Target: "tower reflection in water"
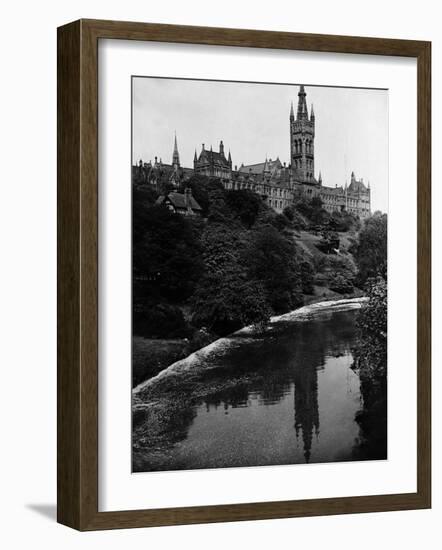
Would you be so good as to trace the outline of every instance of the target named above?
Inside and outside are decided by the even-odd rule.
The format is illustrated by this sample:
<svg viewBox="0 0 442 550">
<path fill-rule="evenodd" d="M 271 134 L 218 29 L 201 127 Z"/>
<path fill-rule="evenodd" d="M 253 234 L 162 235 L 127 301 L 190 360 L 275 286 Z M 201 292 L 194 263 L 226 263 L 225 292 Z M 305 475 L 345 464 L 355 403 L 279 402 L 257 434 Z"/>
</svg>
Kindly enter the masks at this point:
<svg viewBox="0 0 442 550">
<path fill-rule="evenodd" d="M 202 370 L 193 375 L 190 369 L 184 385 L 176 379 L 167 387 L 158 414 L 153 409 L 134 430 L 142 437 L 135 438 L 134 454 L 137 459 L 137 471 L 270 465 L 353 460 L 353 449 L 360 430 L 354 418 L 361 405 L 359 401 L 359 379 L 350 369 L 352 361 L 351 350 L 355 340 L 355 312 L 342 312 L 327 318 L 278 326 L 269 334 L 255 338 L 235 338 L 232 345 L 208 358 Z M 353 393 L 350 397 L 346 396 L 349 371 L 352 377 Z"/>
</svg>

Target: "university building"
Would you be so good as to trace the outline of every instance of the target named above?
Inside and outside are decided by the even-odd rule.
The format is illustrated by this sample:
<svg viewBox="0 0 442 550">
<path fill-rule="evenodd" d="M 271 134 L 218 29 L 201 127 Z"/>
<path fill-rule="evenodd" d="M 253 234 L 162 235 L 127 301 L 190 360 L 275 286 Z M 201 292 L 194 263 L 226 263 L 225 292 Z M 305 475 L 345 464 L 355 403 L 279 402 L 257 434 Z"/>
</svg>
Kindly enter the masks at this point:
<svg viewBox="0 0 442 550">
<path fill-rule="evenodd" d="M 369 216 L 371 211 L 370 198 L 370 186 L 365 185 L 362 178 L 358 180 L 352 171 L 349 185 L 329 187 L 323 184 L 321 173 L 315 178 L 315 130 L 316 120 L 312 104 L 309 116 L 304 86 L 300 85 L 296 117 L 292 102 L 289 117 L 290 141 L 290 162 L 287 164 L 279 159 L 266 159 L 260 163 L 248 165 L 233 166 L 230 150 L 226 156 L 223 141 L 219 143 L 219 150 L 206 149 L 204 143 L 198 155 L 195 150 L 193 168 L 184 168 L 180 164 L 176 135 L 171 164 L 163 164 L 161 159 L 155 158 L 155 162 L 144 163 L 140 160 L 139 165 L 133 167 L 133 175 L 134 179 L 156 185 L 165 179 L 176 187 L 190 178 L 193 174 L 199 174 L 219 178 L 226 189 L 248 189 L 260 195 L 267 204 L 279 213 L 292 204 L 296 195 L 301 194 L 309 198 L 320 197 L 326 210 L 330 212 L 345 210 L 362 218 Z"/>
</svg>

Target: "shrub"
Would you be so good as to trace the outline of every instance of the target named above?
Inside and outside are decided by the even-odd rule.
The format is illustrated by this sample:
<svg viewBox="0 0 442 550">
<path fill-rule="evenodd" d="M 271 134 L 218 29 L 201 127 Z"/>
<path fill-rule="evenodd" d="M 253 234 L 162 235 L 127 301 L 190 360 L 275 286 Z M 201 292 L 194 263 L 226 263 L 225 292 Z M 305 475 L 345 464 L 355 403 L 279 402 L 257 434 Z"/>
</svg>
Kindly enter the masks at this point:
<svg viewBox="0 0 442 550">
<path fill-rule="evenodd" d="M 190 334 L 190 330 L 185 320 L 182 312 L 178 307 L 165 304 L 155 304 L 153 305 L 144 307 L 139 311 L 134 311 L 133 318 L 133 331 L 135 335 L 142 336 L 148 338 L 165 338 L 188 337 Z"/>
<path fill-rule="evenodd" d="M 326 256 L 323 256 L 320 262 L 322 272 L 326 279 L 326 285 L 335 292 L 343 294 L 350 293 L 353 291 L 356 272 L 356 267 L 351 257 L 342 255 L 330 255 Z"/>
<path fill-rule="evenodd" d="M 301 272 L 302 292 L 305 294 L 314 294 L 314 275 L 315 277 L 313 266 L 311 262 L 306 259 L 301 262 L 300 266 Z"/>
<path fill-rule="evenodd" d="M 341 273 L 333 273 L 329 281 L 329 288 L 333 291 L 342 294 L 352 293 L 353 289 L 353 279 L 347 277 Z"/>
<path fill-rule="evenodd" d="M 283 212 L 284 216 L 288 219 L 291 224 L 292 228 L 298 230 L 302 230 L 306 228 L 306 224 L 301 214 L 292 206 L 287 206 Z"/>
</svg>

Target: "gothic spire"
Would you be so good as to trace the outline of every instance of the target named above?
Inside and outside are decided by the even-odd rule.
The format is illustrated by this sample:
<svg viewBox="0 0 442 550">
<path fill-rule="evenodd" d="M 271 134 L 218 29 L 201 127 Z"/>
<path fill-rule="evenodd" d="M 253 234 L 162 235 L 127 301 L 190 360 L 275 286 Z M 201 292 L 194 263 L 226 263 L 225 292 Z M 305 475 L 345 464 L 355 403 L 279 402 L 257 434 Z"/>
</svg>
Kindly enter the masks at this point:
<svg viewBox="0 0 442 550">
<path fill-rule="evenodd" d="M 310 120 L 313 122 L 315 120 L 315 116 L 314 111 L 313 102 L 311 105 L 311 109 Z"/>
<path fill-rule="evenodd" d="M 173 156 L 172 161 L 172 165 L 176 167 L 179 167 L 180 165 L 179 155 L 178 150 L 176 133 L 175 131 L 174 143 Z"/>
<path fill-rule="evenodd" d="M 290 116 L 290 120 L 294 120 L 294 116 L 293 101 L 291 101 Z"/>
<path fill-rule="evenodd" d="M 304 87 L 304 85 L 300 85 L 300 89 L 298 93 L 298 101 L 297 120 L 306 119 L 308 119 L 308 114 L 306 100 L 306 95 Z"/>
</svg>

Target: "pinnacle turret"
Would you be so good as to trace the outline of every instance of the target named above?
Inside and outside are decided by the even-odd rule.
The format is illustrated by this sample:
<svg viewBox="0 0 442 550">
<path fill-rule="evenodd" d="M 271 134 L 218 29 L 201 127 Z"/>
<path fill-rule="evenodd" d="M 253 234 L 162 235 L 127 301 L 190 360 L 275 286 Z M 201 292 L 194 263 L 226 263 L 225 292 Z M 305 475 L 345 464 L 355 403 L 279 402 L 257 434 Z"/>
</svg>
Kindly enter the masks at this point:
<svg viewBox="0 0 442 550">
<path fill-rule="evenodd" d="M 306 100 L 306 94 L 305 92 L 304 85 L 300 85 L 300 89 L 298 93 L 298 101 L 297 120 L 308 119 L 308 114 Z"/>
<path fill-rule="evenodd" d="M 179 155 L 177 143 L 177 139 L 176 132 L 175 133 L 174 142 L 174 146 L 172 160 L 172 165 L 175 167 L 179 167 L 180 165 Z"/>
</svg>

